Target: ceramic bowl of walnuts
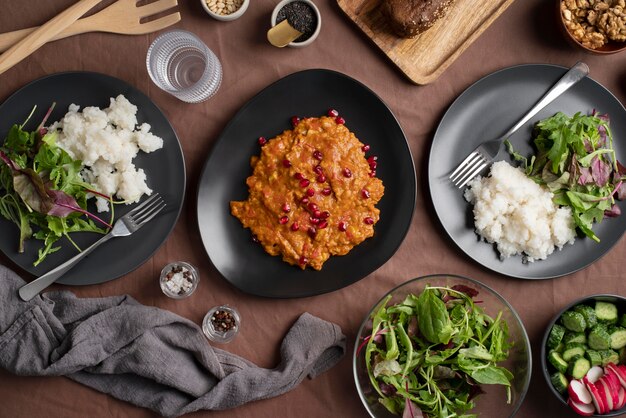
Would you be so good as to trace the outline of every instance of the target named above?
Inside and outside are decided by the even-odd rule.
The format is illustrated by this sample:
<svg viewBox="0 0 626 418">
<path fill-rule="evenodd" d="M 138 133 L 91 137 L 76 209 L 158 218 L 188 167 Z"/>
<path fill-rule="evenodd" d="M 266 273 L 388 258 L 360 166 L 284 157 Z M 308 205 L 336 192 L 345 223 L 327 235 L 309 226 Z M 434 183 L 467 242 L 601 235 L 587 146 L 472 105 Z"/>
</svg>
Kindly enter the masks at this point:
<svg viewBox="0 0 626 418">
<path fill-rule="evenodd" d="M 610 54 L 626 50 L 626 0 L 557 0 L 559 15 L 563 30 L 570 41 L 587 51 L 596 54 Z"/>
</svg>

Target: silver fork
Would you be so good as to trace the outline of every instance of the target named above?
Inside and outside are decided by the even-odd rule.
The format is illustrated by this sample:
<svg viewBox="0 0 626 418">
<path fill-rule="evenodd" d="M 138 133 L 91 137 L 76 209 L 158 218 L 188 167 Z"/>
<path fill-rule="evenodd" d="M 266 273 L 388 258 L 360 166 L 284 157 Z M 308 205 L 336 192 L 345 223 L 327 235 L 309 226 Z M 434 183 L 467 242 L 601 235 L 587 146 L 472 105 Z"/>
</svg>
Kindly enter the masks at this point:
<svg viewBox="0 0 626 418">
<path fill-rule="evenodd" d="M 502 137 L 488 141 L 482 143 L 467 156 L 450 175 L 449 177 L 453 184 L 459 188 L 462 188 L 483 170 L 489 164 L 494 161 L 500 150 L 502 143 L 507 139 L 530 119 L 546 106 L 575 84 L 586 76 L 589 72 L 588 66 L 582 62 L 577 62 L 573 67 L 569 69 L 538 102 L 513 126 Z"/>
<path fill-rule="evenodd" d="M 33 281 L 21 287 L 18 291 L 20 298 L 27 302 L 57 280 L 64 274 L 72 268 L 81 260 L 99 246 L 112 238 L 126 236 L 130 235 L 139 229 L 158 214 L 166 205 L 161 197 L 156 193 L 116 221 L 111 231 L 93 244 L 69 260 Z"/>
</svg>

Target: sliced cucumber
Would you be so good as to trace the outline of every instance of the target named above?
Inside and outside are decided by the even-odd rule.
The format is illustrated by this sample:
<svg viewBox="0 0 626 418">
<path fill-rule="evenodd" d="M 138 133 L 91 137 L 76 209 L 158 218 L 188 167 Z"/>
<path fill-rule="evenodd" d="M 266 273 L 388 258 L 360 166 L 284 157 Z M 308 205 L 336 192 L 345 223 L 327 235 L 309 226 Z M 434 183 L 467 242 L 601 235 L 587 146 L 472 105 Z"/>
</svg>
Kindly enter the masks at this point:
<svg viewBox="0 0 626 418">
<path fill-rule="evenodd" d="M 597 351 L 593 350 L 587 350 L 585 353 L 585 358 L 587 358 L 590 362 L 591 366 L 598 366 L 602 365 L 602 358 L 601 354 Z"/>
<path fill-rule="evenodd" d="M 566 311 L 561 317 L 563 324 L 568 330 L 576 332 L 583 332 L 586 328 L 586 322 L 584 317 L 581 313 L 574 311 Z"/>
<path fill-rule="evenodd" d="M 619 354 L 615 351 L 610 349 L 608 350 L 603 350 L 599 351 L 600 356 L 601 354 L 602 360 L 602 364 L 600 364 L 604 367 L 610 363 L 618 364 L 619 362 Z"/>
<path fill-rule="evenodd" d="M 568 374 L 572 376 L 575 379 L 580 379 L 584 377 L 591 367 L 590 361 L 583 357 L 579 357 L 569 364 L 568 370 Z"/>
<path fill-rule="evenodd" d="M 626 329 L 620 327 L 616 327 L 615 329 L 611 331 L 610 336 L 611 340 L 610 341 L 610 347 L 615 350 L 617 350 L 625 346 L 626 346 Z"/>
<path fill-rule="evenodd" d="M 623 327 L 626 327 L 626 314 L 622 314 L 620 317 L 619 325 Z"/>
<path fill-rule="evenodd" d="M 557 371 L 563 373 L 567 372 L 568 364 L 557 351 L 551 351 L 548 355 L 548 359 L 549 363 L 553 365 Z"/>
<path fill-rule="evenodd" d="M 581 304 L 574 307 L 574 311 L 581 313 L 584 317 L 586 322 L 587 328 L 590 328 L 596 325 L 597 321 L 597 316 L 594 308 L 588 305 Z"/>
<path fill-rule="evenodd" d="M 551 377 L 551 382 L 556 390 L 561 393 L 565 393 L 568 387 L 569 383 L 567 379 L 564 374 L 560 372 L 555 372 Z"/>
<path fill-rule="evenodd" d="M 607 323 L 612 324 L 617 322 L 618 318 L 618 311 L 616 305 L 610 302 L 596 301 L 595 310 L 598 321 Z"/>
<path fill-rule="evenodd" d="M 548 337 L 547 344 L 549 348 L 556 348 L 562 340 L 565 334 L 565 328 L 558 324 L 554 324 L 552 328 Z"/>
<path fill-rule="evenodd" d="M 584 356 L 586 349 L 585 347 L 576 343 L 568 345 L 567 345 L 565 349 L 562 354 L 562 357 L 564 361 L 570 362 L 574 357 L 579 356 L 581 357 Z"/>
<path fill-rule="evenodd" d="M 605 350 L 610 348 L 611 344 L 611 338 L 606 328 L 603 324 L 598 324 L 592 328 L 588 335 L 588 344 L 591 349 L 598 350 Z"/>
<path fill-rule="evenodd" d="M 575 343 L 579 343 L 586 344 L 587 342 L 587 338 L 585 333 L 583 332 L 570 332 L 565 334 L 563 341 L 566 344 Z"/>
</svg>

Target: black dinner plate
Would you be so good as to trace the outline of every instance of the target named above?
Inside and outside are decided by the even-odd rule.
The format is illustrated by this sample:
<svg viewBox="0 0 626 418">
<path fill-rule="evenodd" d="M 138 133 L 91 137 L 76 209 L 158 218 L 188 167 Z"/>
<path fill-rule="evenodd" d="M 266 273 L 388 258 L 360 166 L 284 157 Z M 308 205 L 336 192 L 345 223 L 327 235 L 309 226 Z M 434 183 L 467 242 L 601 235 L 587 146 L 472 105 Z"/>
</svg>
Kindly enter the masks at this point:
<svg viewBox="0 0 626 418">
<path fill-rule="evenodd" d="M 160 110 L 148 97 L 132 86 L 119 79 L 98 73 L 84 72 L 57 73 L 37 80 L 25 86 L 9 97 L 0 107 L 0 135 L 3 140 L 12 125 L 24 121 L 36 104 L 37 108 L 25 129 L 33 129 L 37 126 L 52 103 L 56 101 L 56 106 L 49 119 L 49 123 L 60 119 L 67 111 L 70 104 L 74 103 L 83 108 L 88 106 L 109 107 L 110 98 L 121 94 L 138 107 L 137 118 L 139 123 L 149 123 L 154 134 L 163 138 L 164 148 L 149 154 L 141 152 L 133 161 L 138 168 L 143 168 L 147 175 L 147 183 L 150 188 L 162 195 L 167 205 L 165 210 L 144 227 L 129 237 L 117 238 L 104 244 L 84 259 L 58 281 L 63 284 L 80 285 L 96 284 L 115 279 L 135 269 L 148 260 L 170 234 L 178 218 L 183 202 L 185 186 L 185 167 L 181 147 L 173 128 Z M 47 256 L 45 260 L 36 267 L 31 264 L 37 259 L 37 251 L 42 246 L 40 241 L 32 239 L 27 242 L 24 254 L 17 253 L 19 232 L 14 224 L 0 216 L 0 250 L 22 269 L 36 276 L 40 276 L 75 255 L 77 251 L 64 237 L 58 241 L 62 249 Z M 102 235 L 82 232 L 72 234 L 72 238 L 82 248 L 86 248 Z M 135 205 L 116 205 L 114 219 L 119 219 Z M 101 217 L 106 220 L 110 219 L 110 213 L 104 212 Z"/>
<path fill-rule="evenodd" d="M 589 265 L 604 255 L 618 242 L 626 228 L 626 215 L 611 219 L 606 219 L 593 227 L 601 242 L 597 243 L 590 239 L 578 237 L 573 245 L 567 245 L 560 251 L 556 250 L 547 259 L 524 264 L 520 255 L 501 260 L 494 246 L 480 240 L 474 230 L 472 207 L 463 197 L 463 192 L 451 184 L 448 179 L 450 173 L 481 141 L 499 137 L 518 121 L 568 69 L 559 66 L 532 64 L 512 67 L 495 72 L 477 81 L 458 97 L 446 112 L 436 131 L 430 153 L 428 170 L 430 191 L 436 212 L 445 230 L 455 243 L 470 257 L 490 270 L 512 277 L 527 279 L 548 279 L 573 273 Z M 626 161 L 626 111 L 621 103 L 605 88 L 591 78 L 587 77 L 546 107 L 511 137 L 510 143 L 524 155 L 532 155 L 531 132 L 535 123 L 560 111 L 572 115 L 577 112 L 588 114 L 595 110 L 609 115 L 616 154 L 620 161 Z M 509 157 L 503 147 L 498 158 L 517 166 Z M 625 202 L 619 202 L 622 213 L 626 210 Z"/>
<path fill-rule="evenodd" d="M 292 74 L 267 87 L 249 101 L 233 118 L 222 133 L 209 156 L 201 176 L 198 193 L 198 222 L 203 243 L 210 259 L 219 272 L 232 284 L 244 292 L 260 296 L 281 298 L 310 296 L 336 290 L 360 280 L 385 263 L 395 252 L 405 237 L 411 222 L 416 196 L 416 180 L 414 164 L 404 133 L 389 108 L 369 89 L 359 82 L 341 73 L 320 69 L 313 69 Z M 346 120 L 346 126 L 363 142 L 371 145 L 370 155 L 378 155 L 377 175 L 385 185 L 385 194 L 377 206 L 381 210 L 380 220 L 375 227 L 375 234 L 343 256 L 331 257 L 319 272 L 311 269 L 302 270 L 266 253 L 261 246 L 252 242 L 250 230 L 244 228 L 238 219 L 230 214 L 229 201 L 244 200 L 248 197 L 246 178 L 251 174 L 250 157 L 259 154 L 260 149 L 256 139 L 260 136 L 270 138 L 290 128 L 290 116 L 324 116 L 329 108 L 336 108 Z"/>
</svg>

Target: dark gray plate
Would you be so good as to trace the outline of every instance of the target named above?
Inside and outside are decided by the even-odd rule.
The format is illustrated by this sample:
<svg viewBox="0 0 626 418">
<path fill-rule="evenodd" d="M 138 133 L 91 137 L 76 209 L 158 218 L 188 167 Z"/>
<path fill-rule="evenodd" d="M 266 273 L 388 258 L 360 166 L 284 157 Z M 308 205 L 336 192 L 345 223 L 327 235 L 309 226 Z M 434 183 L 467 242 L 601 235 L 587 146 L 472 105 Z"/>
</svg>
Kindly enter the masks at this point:
<svg viewBox="0 0 626 418">
<path fill-rule="evenodd" d="M 261 296 L 282 298 L 311 296 L 339 289 L 365 277 L 386 262 L 395 252 L 405 237 L 411 222 L 416 196 L 416 177 L 411 153 L 401 128 L 391 111 L 372 91 L 357 81 L 343 74 L 326 70 L 307 70 L 287 76 L 266 88 L 248 102 L 234 117 L 222 133 L 208 159 L 200 180 L 198 195 L 198 221 L 203 243 L 214 266 L 232 284 L 245 292 Z M 378 205 L 381 212 L 374 236 L 362 243 L 345 256 L 331 257 L 320 271 L 302 270 L 266 253 L 261 246 L 252 242 L 250 231 L 243 228 L 239 220 L 230 214 L 229 201 L 247 199 L 246 178 L 251 174 L 250 157 L 259 154 L 258 136 L 270 138 L 290 128 L 290 116 L 318 116 L 326 114 L 329 108 L 336 108 L 346 120 L 346 124 L 362 142 L 371 145 L 370 155 L 379 155 L 377 174 L 384 184 L 386 193 Z"/>
<path fill-rule="evenodd" d="M 463 191 L 456 188 L 448 180 L 448 175 L 481 141 L 496 138 L 504 134 L 568 69 L 549 65 L 522 65 L 501 70 L 485 77 L 474 84 L 458 97 L 445 114 L 435 134 L 429 158 L 429 186 L 435 210 L 445 230 L 456 244 L 471 258 L 491 270 L 508 276 L 527 279 L 547 279 L 572 273 L 587 266 L 604 255 L 618 242 L 626 228 L 626 215 L 606 220 L 593 228 L 602 242 L 596 243 L 590 239 L 578 238 L 573 246 L 568 245 L 561 251 L 556 251 L 545 260 L 524 264 L 520 255 L 501 261 L 494 246 L 479 240 L 474 228 L 471 206 L 463 199 Z M 614 147 L 620 161 L 626 161 L 626 111 L 622 105 L 610 92 L 588 76 L 549 105 L 516 133 L 512 136 L 511 141 L 515 148 L 527 156 L 533 152 L 530 138 L 533 124 L 560 111 L 571 115 L 577 112 L 590 113 L 595 109 L 602 113 L 608 113 L 614 138 Z M 501 150 L 499 158 L 512 162 L 505 151 Z M 622 212 L 626 211 L 623 201 L 620 205 Z"/>
<path fill-rule="evenodd" d="M 33 129 L 38 125 L 50 105 L 56 101 L 56 106 L 50 118 L 50 122 L 58 120 L 66 113 L 69 105 L 75 103 L 83 108 L 87 106 L 108 107 L 110 98 L 122 93 L 132 103 L 138 106 L 137 116 L 139 123 L 148 122 L 152 127 L 152 132 L 164 139 L 164 148 L 150 154 L 140 153 L 134 160 L 136 166 L 145 170 L 149 187 L 163 196 L 167 204 L 166 210 L 154 219 L 148 225 L 129 237 L 118 238 L 104 244 L 62 277 L 59 283 L 77 285 L 102 283 L 119 277 L 133 270 L 148 260 L 151 256 L 166 239 L 177 221 L 183 202 L 185 186 L 185 169 L 182 151 L 176 134 L 164 115 L 148 97 L 124 81 L 103 74 L 84 72 L 72 72 L 51 75 L 37 80 L 27 85 L 8 98 L 0 107 L 0 135 L 3 141 L 12 124 L 23 122 L 29 114 L 33 106 L 37 104 L 37 109 L 26 128 Z M 15 225 L 0 217 L 0 250 L 22 269 L 36 276 L 40 276 L 76 254 L 75 250 L 67 240 L 61 239 L 62 250 L 50 255 L 35 268 L 32 264 L 41 245 L 39 240 L 28 241 L 25 253 L 17 253 L 19 232 Z M 99 239 L 100 234 L 88 233 L 76 233 L 71 236 L 82 249 Z M 116 220 L 134 206 L 118 205 L 115 211 Z M 110 214 L 103 213 L 103 219 L 110 220 Z"/>
</svg>

